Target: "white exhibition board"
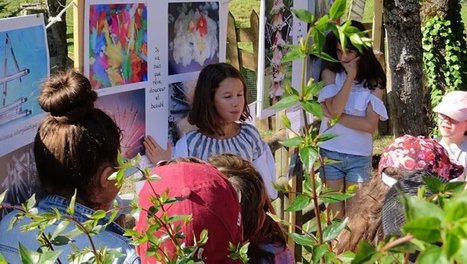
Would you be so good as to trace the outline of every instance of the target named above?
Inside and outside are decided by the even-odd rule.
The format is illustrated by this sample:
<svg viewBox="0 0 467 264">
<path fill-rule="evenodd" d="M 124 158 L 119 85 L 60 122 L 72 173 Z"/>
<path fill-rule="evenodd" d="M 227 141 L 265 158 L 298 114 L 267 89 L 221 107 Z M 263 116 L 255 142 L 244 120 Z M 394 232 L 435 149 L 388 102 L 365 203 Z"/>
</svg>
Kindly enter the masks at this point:
<svg viewBox="0 0 467 264">
<path fill-rule="evenodd" d="M 186 96 L 194 87 L 194 83 L 201 69 L 207 64 L 225 61 L 228 0 L 209 1 L 141 0 L 118 1 L 114 0 L 85 0 L 84 51 L 84 71 L 99 94 L 98 106 L 111 114 L 123 130 L 122 152 L 129 158 L 136 153 L 143 153 L 142 140 L 145 135 L 151 135 L 161 147 L 165 147 L 169 139 L 177 140 L 176 121 L 188 112 Z"/>
<path fill-rule="evenodd" d="M 308 9 L 310 5 L 315 5 L 306 0 L 262 0 L 260 10 L 259 48 L 258 61 L 257 96 L 258 118 L 265 118 L 276 113 L 276 111 L 270 108 L 281 99 L 284 95 L 286 84 L 298 90 L 300 86 L 301 70 L 301 61 L 296 61 L 289 63 L 282 63 L 282 59 L 288 51 L 288 45 L 293 44 L 297 44 L 300 38 L 306 35 L 307 31 L 307 24 L 302 22 L 295 17 L 290 9 Z"/>
<path fill-rule="evenodd" d="M 41 82 L 49 76 L 49 57 L 44 18 L 42 14 L 38 14 L 20 17 L 0 19 L 0 145 L 0 193 L 6 189 L 10 190 L 4 200 L 11 203 L 22 201 L 32 194 L 36 177 L 36 170 L 32 150 L 32 145 L 40 120 L 44 117 L 44 113 L 38 104 L 37 99 L 39 94 Z"/>
</svg>

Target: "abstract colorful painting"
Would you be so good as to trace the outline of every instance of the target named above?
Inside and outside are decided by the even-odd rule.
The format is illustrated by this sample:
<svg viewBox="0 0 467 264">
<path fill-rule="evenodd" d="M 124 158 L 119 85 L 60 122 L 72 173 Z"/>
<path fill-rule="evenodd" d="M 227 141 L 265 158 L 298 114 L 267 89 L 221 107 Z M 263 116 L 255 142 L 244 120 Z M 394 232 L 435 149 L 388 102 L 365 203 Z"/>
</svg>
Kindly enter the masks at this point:
<svg viewBox="0 0 467 264">
<path fill-rule="evenodd" d="M 147 8 L 145 4 L 139 3 L 129 3 L 127 4 L 106 4 L 90 5 L 89 16 L 89 77 L 94 88 L 97 89 L 134 83 L 145 81 L 148 79 L 148 73 L 147 52 L 148 48 L 147 31 Z"/>
<path fill-rule="evenodd" d="M 144 89 L 138 89 L 99 97 L 96 103 L 96 106 L 104 111 L 112 117 L 122 131 L 121 148 L 122 155 L 126 158 L 132 158 L 139 153 L 143 155 L 144 151 L 142 143 L 145 135 L 145 113 L 144 109 L 145 101 L 145 93 Z"/>
<path fill-rule="evenodd" d="M 198 71 L 208 64 L 219 62 L 219 2 L 214 1 L 212 2 L 172 3 L 168 5 L 169 13 L 169 75 Z"/>
</svg>

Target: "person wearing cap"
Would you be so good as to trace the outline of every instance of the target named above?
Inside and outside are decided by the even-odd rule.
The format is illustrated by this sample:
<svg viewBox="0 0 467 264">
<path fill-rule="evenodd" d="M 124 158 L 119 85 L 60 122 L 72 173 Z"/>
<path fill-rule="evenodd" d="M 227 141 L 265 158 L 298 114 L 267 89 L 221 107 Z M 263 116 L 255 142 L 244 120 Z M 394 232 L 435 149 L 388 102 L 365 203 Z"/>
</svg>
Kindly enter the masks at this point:
<svg viewBox="0 0 467 264">
<path fill-rule="evenodd" d="M 229 258 L 229 242 L 235 245 L 243 242 L 241 214 L 239 200 L 235 190 L 225 176 L 213 166 L 195 158 L 178 158 L 156 166 L 152 173 L 160 176 L 160 180 L 152 182 L 147 180 L 139 195 L 139 205 L 142 210 L 136 223 L 136 229 L 139 233 L 146 232 L 151 226 L 147 224 L 151 217 L 148 213 L 153 205 L 152 200 L 156 193 L 160 195 L 168 191 L 168 197 L 176 197 L 177 201 L 165 206 L 165 211 L 169 216 L 180 215 L 192 215 L 192 220 L 188 222 L 182 221 L 174 222 L 174 231 L 179 227 L 184 236 L 179 238 L 179 242 L 189 246 L 193 246 L 196 238 L 200 239 L 200 234 L 205 228 L 208 232 L 208 242 L 194 254 L 197 260 L 207 264 L 230 263 L 240 263 Z M 151 250 L 148 242 L 138 245 L 137 250 L 143 263 L 158 263 L 154 256 L 147 256 L 147 252 Z M 170 259 L 175 258 L 175 249 L 172 240 L 168 239 L 159 247 L 159 252 L 167 251 Z M 162 237 L 167 233 L 162 230 L 156 231 L 155 236 Z M 160 209 L 156 214 L 159 218 L 162 213 Z"/>
<path fill-rule="evenodd" d="M 375 244 L 386 235 L 394 233 L 394 227 L 400 228 L 403 222 L 403 216 L 402 205 L 398 204 L 389 205 L 394 193 L 389 191 L 391 187 L 397 183 L 401 190 L 410 194 L 424 183 L 421 180 L 421 176 L 430 175 L 437 177 L 444 182 L 457 178 L 463 173 L 464 168 L 452 162 L 443 147 L 436 140 L 421 136 L 405 135 L 395 139 L 393 143 L 386 147 L 381 156 L 378 167 L 378 176 L 373 178 L 370 182 L 359 190 L 360 194 L 355 207 L 350 210 L 348 226 L 352 230 L 342 232 L 337 239 L 336 252 L 343 252 L 349 250 L 355 250 L 360 240 L 370 241 Z M 394 214 L 394 209 L 399 210 L 402 214 Z M 412 180 L 415 184 L 407 184 Z"/>
<path fill-rule="evenodd" d="M 467 91 L 453 91 L 446 94 L 442 99 L 441 103 L 436 106 L 433 110 L 438 116 L 437 124 L 441 136 L 437 139 L 440 143 L 447 151 L 451 160 L 461 165 L 465 168 L 467 167 Z M 467 172 L 463 171 L 465 173 L 455 180 L 464 181 L 466 180 Z"/>
</svg>

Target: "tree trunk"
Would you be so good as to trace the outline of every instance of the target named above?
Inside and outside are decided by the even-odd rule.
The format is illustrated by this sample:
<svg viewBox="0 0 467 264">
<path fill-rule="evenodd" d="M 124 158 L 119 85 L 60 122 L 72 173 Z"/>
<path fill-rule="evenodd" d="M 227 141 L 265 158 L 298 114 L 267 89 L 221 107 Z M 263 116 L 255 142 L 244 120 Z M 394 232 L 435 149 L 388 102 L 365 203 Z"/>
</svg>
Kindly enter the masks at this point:
<svg viewBox="0 0 467 264">
<path fill-rule="evenodd" d="M 48 33 L 52 35 L 52 41 L 54 42 L 49 45 L 53 50 L 49 50 L 51 58 L 50 65 L 52 72 L 62 71 L 66 69 L 67 67 L 68 52 L 66 30 L 67 30 L 66 23 L 66 13 L 65 11 L 61 17 L 62 21 L 54 23 L 53 25 L 48 28 Z M 55 17 L 65 8 L 66 4 L 66 0 L 48 0 L 47 3 L 49 13 L 49 17 Z"/>
<path fill-rule="evenodd" d="M 403 134 L 420 135 L 428 135 L 427 127 L 426 104 L 423 89 L 422 54 L 421 41 L 421 25 L 419 13 L 419 0 L 384 0 L 384 24 L 387 33 L 388 53 L 388 63 L 391 73 L 391 80 L 395 110 L 396 116 L 391 116 L 392 122 L 399 122 L 392 127 L 399 127 L 394 136 Z"/>
</svg>

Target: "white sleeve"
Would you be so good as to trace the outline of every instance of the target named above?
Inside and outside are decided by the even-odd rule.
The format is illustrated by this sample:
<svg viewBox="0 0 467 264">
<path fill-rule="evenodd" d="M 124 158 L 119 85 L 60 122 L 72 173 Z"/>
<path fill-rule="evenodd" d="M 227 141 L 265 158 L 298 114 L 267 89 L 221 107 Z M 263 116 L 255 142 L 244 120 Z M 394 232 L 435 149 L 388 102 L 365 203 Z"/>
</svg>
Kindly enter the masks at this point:
<svg viewBox="0 0 467 264">
<path fill-rule="evenodd" d="M 380 116 L 380 120 L 383 121 L 387 120 L 388 118 L 388 114 L 385 106 L 382 100 L 375 96 L 376 95 L 371 94 L 369 98 L 369 100 L 372 106 L 374 112 L 378 114 Z"/>
<path fill-rule="evenodd" d="M 342 87 L 339 87 L 335 84 L 330 84 L 323 87 L 318 96 L 318 102 L 320 103 L 324 101 L 329 98 L 333 97 L 340 91 Z"/>
<path fill-rule="evenodd" d="M 183 136 L 176 142 L 173 153 L 172 154 L 172 158 L 185 157 L 189 156 L 188 155 L 188 149 L 186 136 Z"/>
<path fill-rule="evenodd" d="M 271 199 L 276 199 L 278 195 L 277 191 L 273 186 L 273 182 L 276 182 L 275 175 L 275 162 L 270 149 L 268 145 L 263 141 L 263 153 L 255 160 L 253 160 L 253 164 L 260 174 L 263 179 L 268 194 Z"/>
</svg>

